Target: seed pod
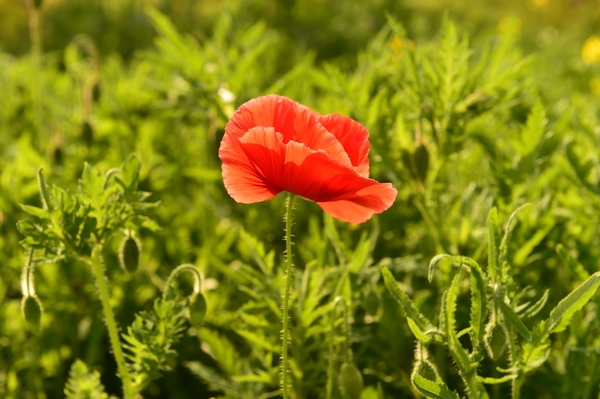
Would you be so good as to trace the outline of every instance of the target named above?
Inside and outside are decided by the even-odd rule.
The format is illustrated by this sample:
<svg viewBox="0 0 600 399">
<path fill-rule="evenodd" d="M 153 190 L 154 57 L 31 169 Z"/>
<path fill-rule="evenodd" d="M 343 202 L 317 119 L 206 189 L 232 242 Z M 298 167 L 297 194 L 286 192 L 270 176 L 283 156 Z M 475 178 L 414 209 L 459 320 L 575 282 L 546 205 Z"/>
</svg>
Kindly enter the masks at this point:
<svg viewBox="0 0 600 399">
<path fill-rule="evenodd" d="M 120 263 L 123 269 L 130 272 L 134 272 L 138 269 L 140 254 L 140 250 L 141 246 L 138 240 L 132 235 L 126 236 L 121 243 L 119 253 L 119 257 Z"/>
<path fill-rule="evenodd" d="M 100 82 L 95 82 L 92 88 L 92 98 L 94 102 L 98 102 L 99 100 L 101 95 L 101 91 Z"/>
<path fill-rule="evenodd" d="M 21 308 L 22 314 L 26 322 L 29 327 L 34 333 L 38 334 L 41 328 L 41 319 L 43 312 L 43 308 L 39 299 L 35 296 L 25 296 L 22 300 Z"/>
<path fill-rule="evenodd" d="M 493 325 L 488 325 L 486 328 L 486 333 L 484 339 L 485 346 L 489 356 L 493 360 L 497 360 L 502 357 L 505 351 L 507 342 L 506 332 L 502 326 L 494 323 Z"/>
<path fill-rule="evenodd" d="M 188 317 L 192 325 L 197 326 L 201 325 L 203 323 L 206 313 L 207 305 L 204 296 L 199 292 L 189 306 L 189 312 Z"/>
<path fill-rule="evenodd" d="M 81 139 L 85 142 L 87 146 L 91 146 L 93 142 L 94 138 L 94 133 L 93 129 L 91 125 L 88 121 L 85 121 L 81 126 L 80 131 L 80 135 Z"/>
<path fill-rule="evenodd" d="M 347 395 L 351 399 L 359 399 L 362 393 L 364 385 L 362 375 L 354 363 L 350 362 L 344 362 L 341 367 L 339 377 L 339 383 L 341 391 Z"/>
</svg>

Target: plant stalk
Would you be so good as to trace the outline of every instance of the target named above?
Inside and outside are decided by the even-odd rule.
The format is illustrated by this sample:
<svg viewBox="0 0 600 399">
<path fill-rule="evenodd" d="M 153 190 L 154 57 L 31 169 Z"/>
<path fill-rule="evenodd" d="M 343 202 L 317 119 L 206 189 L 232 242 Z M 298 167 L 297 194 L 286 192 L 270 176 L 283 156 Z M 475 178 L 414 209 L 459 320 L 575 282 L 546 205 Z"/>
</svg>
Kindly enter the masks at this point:
<svg viewBox="0 0 600 399">
<path fill-rule="evenodd" d="M 511 367 L 514 368 L 516 364 L 518 357 L 517 349 L 515 340 L 514 335 L 515 334 L 513 326 L 507 326 L 508 346 L 509 346 L 510 362 Z M 523 381 L 522 376 L 522 372 L 523 371 L 519 370 L 518 376 L 511 381 L 512 399 L 520 399 L 520 388 Z"/>
<path fill-rule="evenodd" d="M 117 365 L 119 374 L 123 384 L 124 396 L 125 399 L 134 399 L 135 394 L 131 378 L 128 371 L 125 360 L 119 337 L 118 329 L 110 302 L 110 297 L 108 288 L 100 258 L 100 248 L 97 246 L 92 250 L 91 263 L 92 270 L 98 286 L 98 291 L 102 305 L 106 324 L 108 331 L 111 344 Z"/>
<path fill-rule="evenodd" d="M 288 356 L 289 334 L 289 302 L 293 271 L 292 256 L 292 236 L 291 232 L 292 222 L 292 214 L 294 195 L 289 193 L 287 204 L 285 220 L 286 226 L 286 275 L 284 288 L 282 322 L 283 326 L 282 337 L 282 353 L 281 376 L 280 380 L 284 399 L 289 399 L 289 360 Z"/>
</svg>

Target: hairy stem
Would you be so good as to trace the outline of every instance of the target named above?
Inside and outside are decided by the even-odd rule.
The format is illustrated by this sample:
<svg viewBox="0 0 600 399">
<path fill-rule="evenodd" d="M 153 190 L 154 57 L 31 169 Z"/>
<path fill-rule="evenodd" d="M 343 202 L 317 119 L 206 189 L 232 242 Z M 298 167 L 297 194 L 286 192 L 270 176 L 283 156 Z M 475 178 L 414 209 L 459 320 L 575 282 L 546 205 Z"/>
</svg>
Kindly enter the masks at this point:
<svg viewBox="0 0 600 399">
<path fill-rule="evenodd" d="M 98 291 L 102 305 L 106 324 L 108 331 L 112 349 L 116 360 L 119 374 L 123 384 L 124 396 L 125 399 L 134 399 L 135 394 L 130 376 L 126 364 L 119 338 L 118 328 L 115 319 L 110 303 L 110 297 L 107 283 L 105 278 L 103 268 L 100 259 L 100 246 L 96 246 L 92 252 L 91 261 L 91 265 L 98 288 Z"/>
<path fill-rule="evenodd" d="M 291 232 L 292 222 L 292 213 L 294 196 L 291 192 L 288 198 L 285 218 L 286 228 L 286 273 L 283 297 L 283 306 L 282 321 L 283 325 L 282 338 L 282 353 L 281 378 L 280 378 L 284 399 L 289 399 L 289 360 L 288 356 L 289 326 L 289 300 L 292 281 L 293 270 L 292 257 L 292 236 Z"/>
<path fill-rule="evenodd" d="M 514 335 L 515 334 L 513 326 L 507 326 L 508 345 L 510 358 L 510 364 L 513 369 L 515 367 L 518 360 L 518 354 L 515 340 Z M 512 380 L 511 385 L 512 395 L 512 399 L 520 399 L 520 388 L 523 382 L 521 369 L 519 371 L 518 376 Z"/>
</svg>

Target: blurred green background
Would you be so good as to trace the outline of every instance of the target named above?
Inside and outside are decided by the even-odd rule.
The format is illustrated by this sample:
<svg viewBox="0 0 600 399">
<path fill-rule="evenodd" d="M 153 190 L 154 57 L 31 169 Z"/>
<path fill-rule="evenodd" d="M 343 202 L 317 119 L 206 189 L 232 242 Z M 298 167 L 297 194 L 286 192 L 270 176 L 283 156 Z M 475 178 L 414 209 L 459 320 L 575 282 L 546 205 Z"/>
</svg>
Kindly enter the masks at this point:
<svg viewBox="0 0 600 399">
<path fill-rule="evenodd" d="M 346 264 L 353 269 L 348 294 L 353 303 L 356 359 L 369 388 L 365 398 L 376 398 L 378 384 L 388 398 L 417 397 L 409 381 L 414 346 L 412 335 L 379 278 L 376 265 L 387 264 L 425 313 L 432 317 L 451 276 L 449 270 L 431 285 L 426 278 L 428 261 L 439 252 L 468 255 L 485 264 L 485 219 L 490 208 L 497 205 L 502 222 L 523 202 L 535 203 L 514 232 L 511 258 L 521 287 L 532 286 L 526 293 L 533 299 L 548 287 L 553 306 L 581 280 L 561 264 L 554 247 L 560 242 L 591 272 L 598 270 L 600 251 L 600 182 L 598 111 L 600 87 L 600 2 L 580 0 L 368 0 L 247 0 L 243 1 L 139 0 L 0 0 L 0 398 L 61 398 L 70 365 L 78 357 L 100 372 L 108 394 L 120 393 L 92 277 L 85 266 L 69 259 L 37 268 L 38 294 L 46 310 L 39 338 L 27 330 L 20 313 L 20 278 L 24 255 L 15 221 L 28 217 L 17 204 L 39 204 L 35 173 L 42 165 L 49 182 L 75 191 L 85 161 L 106 171 L 135 152 L 143 164 L 140 188 L 162 202 L 152 216 L 163 229 L 157 233 L 141 230 L 143 269 L 131 276 L 119 269 L 115 241 L 104 255 L 120 326 L 130 325 L 135 312 L 149 307 L 173 267 L 191 261 L 204 271 L 209 312 L 204 326 L 191 326 L 176 349 L 180 354 L 171 371 L 150 386 L 144 397 L 193 398 L 218 396 L 260 398 L 277 389 L 277 357 L 239 331 L 253 331 L 265 342 L 278 346 L 279 320 L 265 310 L 265 297 L 278 302 L 281 271 L 257 268 L 269 255 L 276 266 L 281 263 L 284 197 L 256 205 L 235 204 L 223 189 L 217 152 L 226 121 L 240 104 L 266 92 L 287 95 L 321 113 L 341 112 L 361 121 L 371 132 L 373 178 L 392 182 L 399 191 L 397 203 L 384 215 L 357 227 L 325 219 L 316 204 L 300 201 L 296 210 L 297 291 L 313 297 L 312 310 L 304 302 L 294 310 L 298 398 L 323 397 L 327 317 L 310 318 L 310 313 L 325 315 L 336 275 Z M 599 367 L 581 364 L 599 364 L 598 299 L 554 343 L 552 355 L 523 388 L 523 397 L 597 398 Z M 449 363 L 441 372 L 453 390 L 461 385 L 444 352 L 438 350 L 437 361 Z M 411 158 L 420 144 L 429 151 L 429 169 L 426 177 Z M 408 62 L 410 51 L 432 67 L 412 74 Z M 405 36 L 391 30 L 386 13 L 406 30 Z M 302 285 L 308 269 L 321 286 Z M 508 397 L 504 385 L 492 391 L 494 398 Z M 441 60 L 455 60 L 457 66 L 444 71 Z M 256 380 L 237 378 L 254 373 Z M 460 319 L 468 324 L 467 310 Z"/>
</svg>

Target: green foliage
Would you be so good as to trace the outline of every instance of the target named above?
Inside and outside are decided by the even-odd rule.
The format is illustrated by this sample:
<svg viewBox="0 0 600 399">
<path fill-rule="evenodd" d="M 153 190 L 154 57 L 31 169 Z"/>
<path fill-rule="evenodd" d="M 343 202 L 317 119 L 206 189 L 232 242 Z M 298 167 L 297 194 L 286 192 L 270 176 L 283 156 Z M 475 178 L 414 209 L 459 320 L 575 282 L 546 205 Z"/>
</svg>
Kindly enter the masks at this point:
<svg viewBox="0 0 600 399">
<path fill-rule="evenodd" d="M 438 254 L 430 261 L 429 278 L 444 258 L 459 266 L 459 271 L 455 274 L 450 286 L 443 294 L 439 320 L 442 331 L 437 341 L 447 348 L 454 361 L 458 373 L 463 381 L 467 398 L 489 398 L 483 384 L 499 384 L 511 382 L 512 398 L 519 398 L 522 383 L 526 374 L 539 367 L 548 360 L 550 352 L 549 335 L 562 331 L 569 325 L 573 315 L 590 301 L 600 285 L 600 272 L 594 274 L 557 304 L 546 320 L 540 321 L 531 332 L 524 322 L 525 316 L 532 317 L 541 311 L 547 300 L 547 290 L 535 304 L 528 302 L 518 305 L 520 295 L 512 296 L 515 277 L 508 262 L 504 262 L 498 271 L 498 253 L 504 260 L 513 220 L 521 207 L 510 216 L 504 238 L 498 249 L 495 237 L 497 229 L 496 212 L 494 207 L 488 217 L 488 246 L 496 248 L 488 250 L 488 273 L 484 273 L 476 261 L 471 258 Z M 429 364 L 418 358 L 414 366 L 411 382 L 419 392 L 429 398 L 460 398 L 455 392 L 451 392 L 435 373 L 433 379 L 424 364 Z M 467 350 L 459 339 L 463 332 L 457 333 L 457 302 L 464 270 L 471 270 L 471 319 L 469 329 L 472 351 Z M 489 358 L 497 364 L 502 361 L 507 347 L 509 368 L 496 367 L 497 371 L 505 373 L 503 377 L 480 377 L 477 368 L 483 358 L 479 348 L 483 337 Z M 387 268 L 381 268 L 389 292 L 402 304 L 412 304 L 411 313 L 419 314 L 409 297 L 399 289 L 393 277 Z M 419 327 L 412 318 L 406 317 L 408 325 L 418 340 L 417 354 L 426 353 L 427 349 L 421 346 L 434 342 Z M 515 332 L 521 336 L 523 342 L 518 342 Z M 485 326 L 485 336 L 483 336 L 485 319 L 489 320 Z M 426 359 L 428 355 L 419 355 Z"/>
<path fill-rule="evenodd" d="M 67 382 L 64 393 L 68 399 L 108 399 L 108 395 L 104 391 L 104 387 L 100 380 L 100 373 L 97 371 L 89 371 L 85 363 L 78 359 L 72 364 L 69 375 L 69 379 Z"/>
<path fill-rule="evenodd" d="M 137 314 L 133 323 L 127 327 L 127 333 L 122 335 L 125 342 L 124 348 L 127 352 L 126 357 L 129 361 L 130 369 L 133 374 L 134 383 L 143 388 L 149 381 L 158 377 L 160 371 L 171 370 L 169 362 L 176 357 L 177 353 L 172 347 L 178 341 L 185 326 L 185 316 L 186 304 L 180 301 L 178 302 L 160 299 L 156 299 L 152 311 L 143 311 Z"/>
<path fill-rule="evenodd" d="M 290 328 L 291 384 L 296 398 L 343 399 L 345 382 L 338 378 L 344 364 L 354 364 L 363 382 L 362 399 L 401 397 L 556 397 L 590 399 L 600 388 L 600 329 L 597 261 L 600 257 L 600 178 L 598 156 L 598 64 L 585 61 L 579 51 L 592 31 L 595 3 L 529 1 L 514 7 L 519 16 L 509 18 L 499 3 L 437 0 L 408 6 L 391 1 L 335 3 L 297 0 L 292 7 L 283 1 L 206 2 L 174 1 L 42 2 L 42 48 L 27 54 L 30 11 L 16 0 L 0 4 L 0 274 L 0 398 L 63 398 L 65 386 L 75 392 L 74 380 L 99 388 L 99 378 L 75 358 L 103 374 L 101 393 L 123 396 L 123 373 L 115 362 L 115 340 L 123 349 L 132 389 L 146 398 L 265 398 L 279 396 L 283 262 L 282 196 L 261 204 L 237 204 L 225 193 L 217 153 L 224 126 L 235 109 L 248 99 L 267 93 L 285 94 L 319 112 L 348 114 L 370 130 L 372 178 L 392 182 L 399 195 L 392 209 L 360 226 L 343 224 L 327 216 L 313 203 L 295 200 L 294 252 L 295 270 L 291 289 Z M 110 334 L 106 309 L 110 307 L 116 326 Z M 79 371 L 67 385 L 70 364 Z"/>
</svg>

